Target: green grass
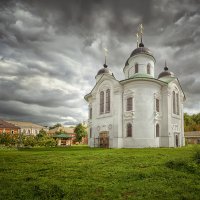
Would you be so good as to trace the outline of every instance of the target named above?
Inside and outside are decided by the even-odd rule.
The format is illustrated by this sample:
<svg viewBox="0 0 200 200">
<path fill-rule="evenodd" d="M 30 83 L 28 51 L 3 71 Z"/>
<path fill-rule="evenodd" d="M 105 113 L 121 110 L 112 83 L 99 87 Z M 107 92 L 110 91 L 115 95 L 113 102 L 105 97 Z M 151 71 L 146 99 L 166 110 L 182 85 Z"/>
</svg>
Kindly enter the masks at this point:
<svg viewBox="0 0 200 200">
<path fill-rule="evenodd" d="M 168 148 L 124 149 L 94 149 L 82 146 L 78 146 L 67 148 L 36 148 L 19 150 L 2 148 L 0 150 L 0 199 L 4 200 L 15 199 L 33 199 L 37 200 L 54 199 L 67 199 L 71 200 L 82 199 L 110 199 L 162 199 L 200 199 L 200 165 L 194 161 L 194 147 L 188 147 L 172 149 Z"/>
</svg>

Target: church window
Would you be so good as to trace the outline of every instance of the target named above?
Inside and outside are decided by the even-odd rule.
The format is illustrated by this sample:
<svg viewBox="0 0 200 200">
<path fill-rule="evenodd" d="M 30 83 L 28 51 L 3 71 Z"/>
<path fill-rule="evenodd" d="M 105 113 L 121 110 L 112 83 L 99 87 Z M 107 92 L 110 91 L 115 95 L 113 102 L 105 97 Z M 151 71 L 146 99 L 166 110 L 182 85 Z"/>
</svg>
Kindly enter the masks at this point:
<svg viewBox="0 0 200 200">
<path fill-rule="evenodd" d="M 177 92 L 176 97 L 176 107 L 177 105 L 176 112 L 177 110 L 176 114 L 179 115 L 179 96 Z"/>
<path fill-rule="evenodd" d="M 173 114 L 179 115 L 180 111 L 179 104 L 179 95 L 177 91 L 177 94 L 174 90 L 173 92 L 173 101 L 172 99 L 173 107 Z"/>
<path fill-rule="evenodd" d="M 104 112 L 104 93 L 102 90 L 100 93 L 100 114 L 103 114 Z"/>
<path fill-rule="evenodd" d="M 156 99 L 156 112 L 159 112 L 159 99 Z"/>
<path fill-rule="evenodd" d="M 127 98 L 127 105 L 126 109 L 127 111 L 131 111 L 132 109 L 132 97 L 128 97 L 130 98 Z"/>
<path fill-rule="evenodd" d="M 90 138 L 92 138 L 92 128 L 90 128 Z"/>
<path fill-rule="evenodd" d="M 133 124 L 129 123 L 127 125 L 127 137 L 132 137 L 132 125 Z"/>
<path fill-rule="evenodd" d="M 147 66 L 147 74 L 150 74 L 150 70 L 151 66 L 149 63 Z"/>
<path fill-rule="evenodd" d="M 107 89 L 106 92 L 106 113 L 109 113 L 110 111 L 110 89 Z"/>
<path fill-rule="evenodd" d="M 136 63 L 135 66 L 135 73 L 138 73 L 138 63 Z"/>
<path fill-rule="evenodd" d="M 92 119 L 92 108 L 90 106 L 89 111 L 89 119 Z"/>
<path fill-rule="evenodd" d="M 173 91 L 173 113 L 176 114 L 176 106 L 175 99 L 176 99 L 175 95 L 175 91 Z"/>
<path fill-rule="evenodd" d="M 158 132 L 160 131 L 159 124 L 156 124 L 156 137 L 159 137 L 160 133 Z"/>
</svg>

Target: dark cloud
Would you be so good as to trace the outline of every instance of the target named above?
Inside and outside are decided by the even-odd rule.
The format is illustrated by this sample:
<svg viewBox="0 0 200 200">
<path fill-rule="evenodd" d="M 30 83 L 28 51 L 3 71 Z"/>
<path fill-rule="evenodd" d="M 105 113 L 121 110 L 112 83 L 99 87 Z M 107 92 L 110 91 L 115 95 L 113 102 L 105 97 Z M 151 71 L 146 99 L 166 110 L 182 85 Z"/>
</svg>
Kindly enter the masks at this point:
<svg viewBox="0 0 200 200">
<path fill-rule="evenodd" d="M 57 1 L 53 0 L 0 0 L 0 117 L 8 119 L 28 120 L 40 123 L 49 123 L 61 122 L 65 124 L 73 124 L 87 119 L 87 105 L 82 96 L 89 92 L 96 82 L 94 78 L 104 61 L 103 48 L 107 47 L 109 51 L 108 58 L 108 64 L 117 79 L 124 79 L 122 70 L 127 59 L 136 46 L 135 34 L 139 23 L 144 23 L 144 44 L 152 50 L 157 61 L 155 71 L 157 76 L 163 69 L 165 59 L 170 69 L 178 76 L 187 97 L 185 108 L 187 112 L 200 112 L 199 69 L 200 63 L 198 59 L 200 52 L 200 30 L 199 26 L 200 16 L 200 4 L 198 0 L 185 1 L 127 0 L 61 0 Z"/>
</svg>

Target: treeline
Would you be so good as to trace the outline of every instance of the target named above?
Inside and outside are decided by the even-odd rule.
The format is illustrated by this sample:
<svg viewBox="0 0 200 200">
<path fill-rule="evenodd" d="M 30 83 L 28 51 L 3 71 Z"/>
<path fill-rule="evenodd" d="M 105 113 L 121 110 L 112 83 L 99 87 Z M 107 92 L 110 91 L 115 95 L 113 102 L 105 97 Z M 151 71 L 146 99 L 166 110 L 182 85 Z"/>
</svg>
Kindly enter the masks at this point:
<svg viewBox="0 0 200 200">
<path fill-rule="evenodd" d="M 31 135 L 27 136 L 22 134 L 10 134 L 4 133 L 0 134 L 0 145 L 10 146 L 25 147 L 43 146 L 49 147 L 53 147 L 57 145 L 57 144 L 56 140 L 51 137 L 52 136 L 47 135 L 47 133 L 43 130 L 41 130 L 38 135 L 34 136 L 35 135 Z"/>
<path fill-rule="evenodd" d="M 191 115 L 187 114 L 189 113 L 184 113 L 184 128 L 185 132 L 192 131 L 200 131 L 200 113 Z"/>
</svg>

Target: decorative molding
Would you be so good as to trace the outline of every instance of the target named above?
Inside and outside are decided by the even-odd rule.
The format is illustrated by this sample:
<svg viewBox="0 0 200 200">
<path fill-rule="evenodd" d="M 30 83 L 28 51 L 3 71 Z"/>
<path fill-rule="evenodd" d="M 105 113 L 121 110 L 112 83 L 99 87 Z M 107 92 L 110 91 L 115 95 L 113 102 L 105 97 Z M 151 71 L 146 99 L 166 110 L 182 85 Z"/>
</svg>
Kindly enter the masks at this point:
<svg viewBox="0 0 200 200">
<path fill-rule="evenodd" d="M 124 114 L 124 119 L 127 119 L 125 120 L 130 119 L 134 119 L 135 117 L 135 111 L 126 111 Z"/>
<path fill-rule="evenodd" d="M 112 124 L 109 124 L 108 126 L 108 130 L 111 130 L 112 128 Z"/>
<path fill-rule="evenodd" d="M 172 131 L 175 132 L 180 132 L 181 128 L 180 130 L 180 125 L 176 124 L 172 124 L 171 127 Z"/>
</svg>

